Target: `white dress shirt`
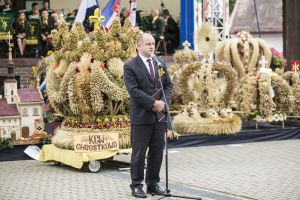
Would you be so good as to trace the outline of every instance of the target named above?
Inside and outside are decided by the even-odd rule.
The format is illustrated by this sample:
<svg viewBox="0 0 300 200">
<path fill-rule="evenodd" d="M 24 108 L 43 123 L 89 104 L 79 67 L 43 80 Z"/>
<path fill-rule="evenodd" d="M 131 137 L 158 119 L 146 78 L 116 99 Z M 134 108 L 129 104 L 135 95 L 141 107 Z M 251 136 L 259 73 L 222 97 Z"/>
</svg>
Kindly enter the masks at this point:
<svg viewBox="0 0 300 200">
<path fill-rule="evenodd" d="M 150 75 L 151 75 L 150 71 L 150 67 L 148 61 L 146 60 L 151 59 L 151 63 L 152 63 L 154 75 L 156 76 L 155 71 L 156 71 L 154 65 L 153 59 L 151 57 L 147 58 L 143 56 L 140 54 L 139 55 L 144 63 Z"/>
</svg>

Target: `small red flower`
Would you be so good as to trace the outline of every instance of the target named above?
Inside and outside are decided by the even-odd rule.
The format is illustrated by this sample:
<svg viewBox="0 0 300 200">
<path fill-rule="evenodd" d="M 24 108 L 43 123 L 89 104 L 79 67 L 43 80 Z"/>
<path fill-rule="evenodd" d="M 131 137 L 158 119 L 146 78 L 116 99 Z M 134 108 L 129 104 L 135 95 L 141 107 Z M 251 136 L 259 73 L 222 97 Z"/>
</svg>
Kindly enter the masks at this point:
<svg viewBox="0 0 300 200">
<path fill-rule="evenodd" d="M 100 66 L 103 71 L 105 67 L 105 64 L 103 63 L 101 63 Z"/>
<path fill-rule="evenodd" d="M 77 74 L 78 72 L 79 74 L 80 70 L 77 66 L 75 70 Z"/>
</svg>

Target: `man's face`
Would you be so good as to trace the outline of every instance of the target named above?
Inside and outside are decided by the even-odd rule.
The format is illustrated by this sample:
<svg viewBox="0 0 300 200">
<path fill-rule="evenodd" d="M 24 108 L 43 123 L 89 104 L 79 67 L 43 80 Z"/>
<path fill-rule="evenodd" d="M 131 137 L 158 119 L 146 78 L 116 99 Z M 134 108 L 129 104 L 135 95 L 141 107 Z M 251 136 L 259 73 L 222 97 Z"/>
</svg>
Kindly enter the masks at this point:
<svg viewBox="0 0 300 200">
<path fill-rule="evenodd" d="M 5 4 L 12 5 L 12 1 L 10 0 L 6 0 L 5 3 Z"/>
<path fill-rule="evenodd" d="M 140 17 L 144 17 L 144 12 L 140 12 L 139 15 Z"/>
<path fill-rule="evenodd" d="M 43 8 L 48 9 L 49 5 L 48 2 L 44 2 L 43 4 Z"/>
<path fill-rule="evenodd" d="M 155 11 L 153 10 L 151 10 L 151 15 L 150 13 L 151 17 L 153 17 L 155 16 Z"/>
<path fill-rule="evenodd" d="M 39 14 L 39 9 L 38 5 L 37 5 L 33 7 L 32 10 L 34 14 Z"/>
<path fill-rule="evenodd" d="M 23 20 L 27 17 L 25 17 L 25 13 L 21 12 L 23 13 L 20 13 L 19 17 L 22 21 Z"/>
<path fill-rule="evenodd" d="M 138 52 L 142 55 L 146 57 L 149 57 L 154 53 L 155 49 L 155 41 L 153 37 L 149 34 L 145 34 L 143 37 L 143 40 L 138 43 L 137 46 Z"/>
<path fill-rule="evenodd" d="M 123 15 L 125 17 L 129 16 L 128 15 L 129 10 L 127 9 L 122 9 L 121 11 L 121 15 Z"/>
<path fill-rule="evenodd" d="M 42 11 L 41 15 L 43 18 L 47 18 L 48 16 L 48 12 L 46 11 Z"/>
</svg>

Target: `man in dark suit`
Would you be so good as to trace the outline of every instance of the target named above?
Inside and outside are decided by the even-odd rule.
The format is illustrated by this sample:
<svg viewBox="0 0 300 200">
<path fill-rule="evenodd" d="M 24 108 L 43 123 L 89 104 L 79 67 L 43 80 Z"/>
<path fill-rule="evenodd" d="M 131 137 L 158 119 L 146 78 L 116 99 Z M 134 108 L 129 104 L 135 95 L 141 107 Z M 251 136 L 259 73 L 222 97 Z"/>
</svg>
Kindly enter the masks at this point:
<svg viewBox="0 0 300 200">
<path fill-rule="evenodd" d="M 148 33 L 144 33 L 137 38 L 137 45 L 138 55 L 134 58 L 126 63 L 124 67 L 124 79 L 126 87 L 130 95 L 130 109 L 131 131 L 131 143 L 132 147 L 131 164 L 131 178 L 132 182 L 130 186 L 132 190 L 132 195 L 141 198 L 146 198 L 146 193 L 142 190 L 144 177 L 144 167 L 146 150 L 149 148 L 147 158 L 147 168 L 145 181 L 147 186 L 147 193 L 152 194 L 164 195 L 164 191 L 159 187 L 158 183 L 160 180 L 159 174 L 162 162 L 164 141 L 164 135 L 166 131 L 166 123 L 157 121 L 156 112 L 162 112 L 165 106 L 165 102 L 162 100 L 157 100 L 151 96 L 160 88 L 159 77 L 159 69 L 162 75 L 161 78 L 167 101 L 170 101 L 172 90 L 172 84 L 165 65 L 160 68 L 151 56 L 155 50 L 155 41 L 152 35 Z"/>
<path fill-rule="evenodd" d="M 41 53 L 44 58 L 47 54 L 47 52 L 53 48 L 51 44 L 52 37 L 51 34 L 52 29 L 53 31 L 54 25 L 54 21 L 51 15 L 50 17 L 47 9 L 42 9 L 41 16 L 41 37 L 40 35 L 41 41 Z"/>
<path fill-rule="evenodd" d="M 163 12 L 163 19 L 165 20 L 164 37 L 167 44 L 167 49 L 168 53 L 173 54 L 176 48 L 178 48 L 179 44 L 179 29 L 178 25 L 175 21 L 170 14 L 168 9 L 164 9 Z"/>
<path fill-rule="evenodd" d="M 0 8 L 0 12 L 13 12 L 14 11 L 12 3 L 12 0 L 5 0 L 4 3 L 4 5 L 1 5 Z"/>
<path fill-rule="evenodd" d="M 164 23 L 163 19 L 159 16 L 159 10 L 157 9 L 152 9 L 151 14 L 151 18 L 150 31 L 155 39 L 156 43 L 157 42 L 159 41 L 161 36 L 163 36 Z"/>
</svg>

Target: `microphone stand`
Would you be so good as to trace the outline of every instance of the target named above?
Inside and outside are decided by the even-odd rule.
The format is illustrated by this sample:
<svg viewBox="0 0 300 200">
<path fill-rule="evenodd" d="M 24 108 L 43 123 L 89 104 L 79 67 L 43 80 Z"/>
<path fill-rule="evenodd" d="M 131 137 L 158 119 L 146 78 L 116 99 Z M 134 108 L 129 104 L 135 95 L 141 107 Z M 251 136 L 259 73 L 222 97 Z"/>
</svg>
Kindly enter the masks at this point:
<svg viewBox="0 0 300 200">
<path fill-rule="evenodd" d="M 175 195 L 171 194 L 171 190 L 169 189 L 168 176 L 168 140 L 167 136 L 168 120 L 170 121 L 170 125 L 173 139 L 174 137 L 174 131 L 171 118 L 170 116 L 169 107 L 165 94 L 164 89 L 161 78 L 161 75 L 158 73 L 158 80 L 160 84 L 162 90 L 162 94 L 165 104 L 165 108 L 163 112 L 165 113 L 165 117 L 166 131 L 164 136 L 165 144 L 165 166 L 166 182 L 166 186 L 164 194 L 159 200 L 164 198 L 167 197 L 176 197 L 180 198 L 189 199 L 202 200 L 202 198 L 198 197 L 192 197 L 179 195 Z M 162 65 L 158 59 L 154 56 L 151 57 L 155 60 L 156 64 L 157 62 L 158 72 L 162 68 Z"/>
</svg>

